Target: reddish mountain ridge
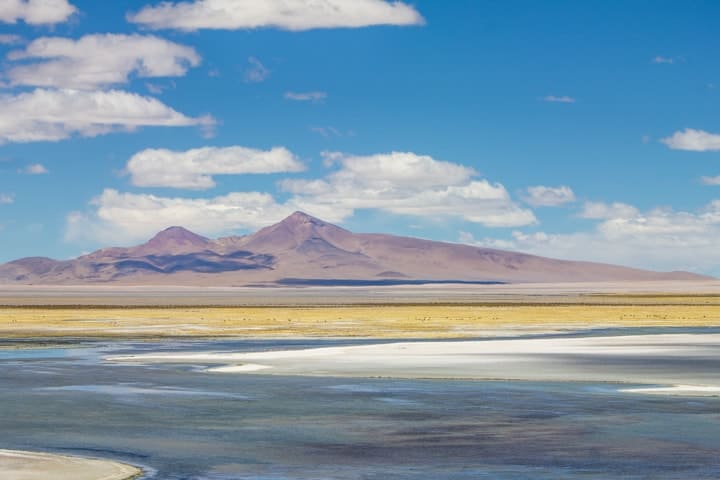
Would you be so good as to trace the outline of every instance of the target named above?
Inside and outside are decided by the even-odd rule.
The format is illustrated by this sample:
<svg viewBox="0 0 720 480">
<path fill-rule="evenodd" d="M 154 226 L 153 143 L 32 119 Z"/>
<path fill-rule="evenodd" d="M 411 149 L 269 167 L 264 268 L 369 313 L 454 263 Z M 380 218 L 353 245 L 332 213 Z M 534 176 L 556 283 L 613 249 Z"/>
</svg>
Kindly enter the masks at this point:
<svg viewBox="0 0 720 480">
<path fill-rule="evenodd" d="M 513 252 L 381 234 L 357 234 L 297 211 L 279 223 L 260 230 L 253 235 L 208 239 L 180 227 L 171 227 L 159 233 L 145 244 L 129 248 L 106 248 L 72 260 L 60 261 L 39 257 L 25 258 L 0 265 L 0 282 L 24 284 L 78 284 L 111 283 L 138 285 L 204 285 L 227 286 L 256 285 L 357 285 L 447 282 L 547 282 L 700 280 L 708 278 L 685 272 L 663 273 L 598 263 L 559 260 Z"/>
</svg>

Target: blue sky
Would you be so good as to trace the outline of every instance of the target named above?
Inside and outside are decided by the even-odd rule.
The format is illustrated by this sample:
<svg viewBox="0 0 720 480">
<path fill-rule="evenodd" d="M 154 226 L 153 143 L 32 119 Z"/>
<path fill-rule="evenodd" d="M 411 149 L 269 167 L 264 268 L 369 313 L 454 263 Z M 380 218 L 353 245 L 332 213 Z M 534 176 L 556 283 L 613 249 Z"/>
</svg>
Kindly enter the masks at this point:
<svg viewBox="0 0 720 480">
<path fill-rule="evenodd" d="M 715 118 L 720 104 L 720 67 L 714 54 L 720 43 L 716 27 L 720 4 L 712 1 L 439 1 L 327 0 L 333 11 L 316 11 L 318 3 L 307 0 L 278 1 L 196 0 L 159 7 L 156 1 L 29 0 L 0 7 L 0 206 L 1 261 L 33 255 L 67 258 L 103 246 L 137 244 L 164 227 L 179 224 L 209 236 L 249 233 L 300 209 L 355 231 L 377 231 L 528 252 L 554 257 L 612 262 L 662 270 L 681 269 L 720 275 L 720 164 L 720 126 Z"/>
</svg>

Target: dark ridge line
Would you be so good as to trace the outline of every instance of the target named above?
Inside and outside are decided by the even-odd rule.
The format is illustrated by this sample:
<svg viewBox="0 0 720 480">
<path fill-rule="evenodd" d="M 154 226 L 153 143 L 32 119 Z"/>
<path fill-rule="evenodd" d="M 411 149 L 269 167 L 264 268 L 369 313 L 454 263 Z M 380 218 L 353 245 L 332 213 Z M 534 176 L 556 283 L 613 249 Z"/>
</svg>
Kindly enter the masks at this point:
<svg viewBox="0 0 720 480">
<path fill-rule="evenodd" d="M 550 307 L 714 307 L 720 307 L 720 304 L 672 303 L 627 303 L 559 302 L 501 302 L 495 301 L 489 302 L 464 300 L 456 302 L 384 302 L 323 303 L 312 304 L 306 303 L 255 304 L 249 303 L 227 304 L 126 304 L 48 304 L 5 304 L 0 301 L 0 308 L 23 310 L 53 310 L 76 309 L 90 310 L 95 309 L 120 310 L 159 309 L 168 310 L 191 309 L 234 309 L 241 308 L 264 309 L 289 308 L 298 309 L 315 309 L 330 308 L 345 309 L 363 307 L 371 308 L 394 307 L 519 307 L 527 308 Z"/>
<path fill-rule="evenodd" d="M 497 281 L 447 280 L 424 280 L 420 279 L 416 280 L 390 279 L 370 279 L 366 280 L 344 279 L 314 279 L 292 278 L 284 278 L 274 282 L 279 285 L 298 286 L 392 286 L 415 285 L 449 284 L 472 285 L 504 285 L 509 282 Z"/>
</svg>

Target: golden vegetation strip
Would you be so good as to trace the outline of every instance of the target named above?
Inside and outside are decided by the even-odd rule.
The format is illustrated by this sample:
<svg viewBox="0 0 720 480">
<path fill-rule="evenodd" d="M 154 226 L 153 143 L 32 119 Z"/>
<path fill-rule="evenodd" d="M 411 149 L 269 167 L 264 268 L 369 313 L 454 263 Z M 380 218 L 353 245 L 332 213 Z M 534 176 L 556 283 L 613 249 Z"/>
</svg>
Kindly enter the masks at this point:
<svg viewBox="0 0 720 480">
<path fill-rule="evenodd" d="M 0 307 L 0 336 L 7 338 L 40 337 L 107 337 L 130 338 L 183 336 L 212 337 L 219 336 L 290 337 L 458 338 L 479 336 L 576 330 L 593 328 L 634 327 L 720 327 L 720 305 L 698 303 L 694 305 L 458 305 L 286 307 L 206 307 L 138 308 Z"/>
</svg>

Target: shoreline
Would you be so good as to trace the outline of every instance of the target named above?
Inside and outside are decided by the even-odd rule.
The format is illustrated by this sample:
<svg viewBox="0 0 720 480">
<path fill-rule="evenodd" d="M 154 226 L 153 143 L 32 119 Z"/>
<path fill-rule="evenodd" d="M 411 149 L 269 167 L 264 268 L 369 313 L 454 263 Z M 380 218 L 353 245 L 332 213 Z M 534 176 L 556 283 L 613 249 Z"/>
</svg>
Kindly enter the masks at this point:
<svg viewBox="0 0 720 480">
<path fill-rule="evenodd" d="M 139 478 L 144 472 L 139 468 L 116 461 L 37 452 L 0 449 L 0 477 L 4 480 L 46 480 L 50 478 L 54 480 L 131 480 Z"/>
</svg>

